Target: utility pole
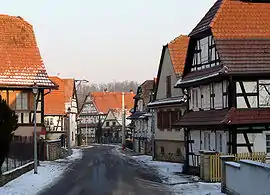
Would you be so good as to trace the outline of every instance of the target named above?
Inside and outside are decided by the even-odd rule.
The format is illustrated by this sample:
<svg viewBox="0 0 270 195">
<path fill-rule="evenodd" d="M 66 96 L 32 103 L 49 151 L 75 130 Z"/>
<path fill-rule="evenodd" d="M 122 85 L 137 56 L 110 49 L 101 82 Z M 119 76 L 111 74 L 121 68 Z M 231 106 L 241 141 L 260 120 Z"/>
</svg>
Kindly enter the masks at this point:
<svg viewBox="0 0 270 195">
<path fill-rule="evenodd" d="M 126 93 L 122 92 L 122 146 L 124 150 L 125 138 L 125 94 Z"/>
<path fill-rule="evenodd" d="M 88 145 L 88 118 L 86 118 L 86 134 L 85 132 L 86 140 L 86 145 Z"/>
<path fill-rule="evenodd" d="M 37 138 L 36 123 L 36 118 L 37 102 L 38 87 L 35 82 L 32 90 L 34 95 L 34 174 L 37 174 L 37 167 L 38 163 L 37 154 Z"/>
<path fill-rule="evenodd" d="M 68 117 L 68 154 L 70 157 L 71 153 L 71 139 L 70 132 L 71 124 L 70 126 L 71 119 L 70 121 L 71 113 L 71 109 L 69 106 L 67 111 Z"/>
</svg>

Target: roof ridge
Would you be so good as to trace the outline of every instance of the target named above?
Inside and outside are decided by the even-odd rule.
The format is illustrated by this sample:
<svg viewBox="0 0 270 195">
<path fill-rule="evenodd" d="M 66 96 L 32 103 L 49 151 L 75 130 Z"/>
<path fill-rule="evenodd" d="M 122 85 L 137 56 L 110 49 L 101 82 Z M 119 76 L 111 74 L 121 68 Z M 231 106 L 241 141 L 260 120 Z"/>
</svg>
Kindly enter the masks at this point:
<svg viewBox="0 0 270 195">
<path fill-rule="evenodd" d="M 189 36 L 188 35 L 180 34 L 179 36 L 174 38 L 174 39 L 169 42 L 169 44 L 173 44 L 178 40 L 185 37 L 185 38 Z"/>
</svg>

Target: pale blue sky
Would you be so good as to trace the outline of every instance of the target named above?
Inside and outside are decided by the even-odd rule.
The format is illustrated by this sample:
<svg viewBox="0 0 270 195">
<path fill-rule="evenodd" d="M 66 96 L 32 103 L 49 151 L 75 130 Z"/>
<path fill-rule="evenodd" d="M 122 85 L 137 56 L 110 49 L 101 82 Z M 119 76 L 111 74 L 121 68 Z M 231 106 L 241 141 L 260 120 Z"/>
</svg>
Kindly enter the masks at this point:
<svg viewBox="0 0 270 195">
<path fill-rule="evenodd" d="M 87 79 L 90 81 L 101 83 L 116 80 L 135 80 L 140 82 L 155 77 L 158 67 L 162 46 L 181 34 L 188 34 L 190 31 L 198 22 L 216 0 L 101 0 L 9 0 L 1 2 L 1 13 L 10 15 L 21 16 L 33 25 L 35 30 L 37 41 L 47 70 L 50 75 L 55 75 L 59 72 L 61 77 L 74 77 L 77 79 Z"/>
</svg>

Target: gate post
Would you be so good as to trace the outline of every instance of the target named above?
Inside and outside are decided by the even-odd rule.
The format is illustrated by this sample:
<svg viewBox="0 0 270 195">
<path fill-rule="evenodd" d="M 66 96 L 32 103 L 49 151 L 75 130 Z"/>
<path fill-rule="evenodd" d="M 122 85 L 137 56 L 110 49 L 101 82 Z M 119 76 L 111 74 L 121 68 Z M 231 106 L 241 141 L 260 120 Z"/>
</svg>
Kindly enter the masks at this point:
<svg viewBox="0 0 270 195">
<path fill-rule="evenodd" d="M 226 193 L 226 170 L 225 166 L 226 168 L 225 162 L 231 161 L 235 161 L 235 156 L 228 155 L 226 156 L 220 156 L 221 164 L 221 177 L 222 175 L 221 180 L 221 191 L 222 193 Z"/>
</svg>

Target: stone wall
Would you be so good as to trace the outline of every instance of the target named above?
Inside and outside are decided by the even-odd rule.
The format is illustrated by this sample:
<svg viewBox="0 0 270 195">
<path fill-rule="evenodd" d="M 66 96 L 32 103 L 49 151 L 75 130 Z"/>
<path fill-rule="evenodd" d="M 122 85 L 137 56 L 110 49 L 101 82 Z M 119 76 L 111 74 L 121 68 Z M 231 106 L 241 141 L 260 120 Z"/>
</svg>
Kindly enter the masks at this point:
<svg viewBox="0 0 270 195">
<path fill-rule="evenodd" d="M 184 149 L 184 142 L 180 141 L 168 140 L 155 140 L 155 160 L 172 162 L 176 162 L 183 163 L 184 161 L 185 156 Z M 162 148 L 164 149 L 164 153 L 162 153 Z M 176 153 L 179 152 L 181 153 Z M 178 150 L 180 151 L 177 151 Z"/>
<path fill-rule="evenodd" d="M 23 174 L 33 169 L 34 167 L 34 162 L 29 162 L 31 163 L 28 163 L 22 166 L 10 171 L 3 173 L 4 174 L 0 176 L 0 186 L 2 186 L 9 182 L 10 181 L 16 178 L 21 176 Z"/>
<path fill-rule="evenodd" d="M 61 140 L 45 140 L 45 145 L 44 143 L 45 149 L 46 158 L 45 159 L 49 161 L 51 161 L 62 158 L 61 144 Z"/>
</svg>

